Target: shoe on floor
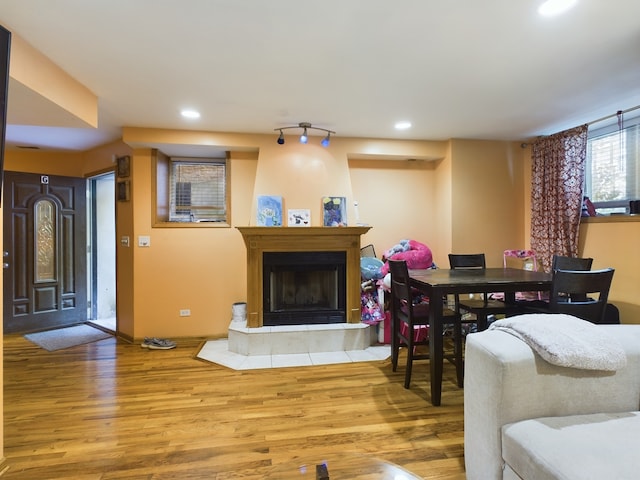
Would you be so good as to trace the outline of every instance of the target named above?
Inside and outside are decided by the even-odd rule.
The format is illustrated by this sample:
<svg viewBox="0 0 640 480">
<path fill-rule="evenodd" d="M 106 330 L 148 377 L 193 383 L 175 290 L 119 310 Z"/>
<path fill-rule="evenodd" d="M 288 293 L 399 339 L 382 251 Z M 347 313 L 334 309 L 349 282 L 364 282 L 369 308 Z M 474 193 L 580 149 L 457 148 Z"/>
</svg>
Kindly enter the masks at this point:
<svg viewBox="0 0 640 480">
<path fill-rule="evenodd" d="M 142 348 L 157 349 L 165 350 L 174 348 L 176 347 L 176 343 L 170 340 L 165 339 L 161 339 L 153 337 L 154 338 L 145 337 L 141 345 Z"/>
</svg>

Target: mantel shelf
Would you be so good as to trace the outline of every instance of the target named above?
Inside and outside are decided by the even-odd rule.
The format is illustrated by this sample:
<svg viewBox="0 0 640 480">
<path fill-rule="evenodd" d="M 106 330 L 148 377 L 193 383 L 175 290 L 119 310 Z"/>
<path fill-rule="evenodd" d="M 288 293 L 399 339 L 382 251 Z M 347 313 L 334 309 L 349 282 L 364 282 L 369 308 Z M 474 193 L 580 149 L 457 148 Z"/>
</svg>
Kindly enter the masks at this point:
<svg viewBox="0 0 640 480">
<path fill-rule="evenodd" d="M 253 226 L 241 226 L 236 227 L 245 237 L 250 236 L 325 236 L 348 235 L 361 235 L 367 232 L 372 227 L 368 226 L 342 227 L 275 227 Z"/>
</svg>

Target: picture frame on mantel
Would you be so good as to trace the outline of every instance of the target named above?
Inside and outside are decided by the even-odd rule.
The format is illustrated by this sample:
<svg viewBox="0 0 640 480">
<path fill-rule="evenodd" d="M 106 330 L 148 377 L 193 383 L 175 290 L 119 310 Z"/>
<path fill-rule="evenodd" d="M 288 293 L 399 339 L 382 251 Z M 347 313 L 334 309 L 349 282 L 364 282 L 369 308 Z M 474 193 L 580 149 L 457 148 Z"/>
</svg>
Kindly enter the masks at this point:
<svg viewBox="0 0 640 480">
<path fill-rule="evenodd" d="M 288 209 L 288 220 L 287 227 L 311 227 L 311 222 L 310 218 L 311 214 L 309 209 Z"/>
<path fill-rule="evenodd" d="M 322 200 L 323 226 L 328 227 L 343 227 L 347 226 L 346 197 L 328 196 L 324 196 Z"/>
<path fill-rule="evenodd" d="M 259 195 L 257 198 L 257 211 L 256 226 L 282 227 L 283 223 L 283 200 L 281 196 L 273 195 Z"/>
<path fill-rule="evenodd" d="M 122 178 L 128 178 L 130 175 L 130 163 L 131 159 L 129 155 L 117 157 L 117 177 Z"/>
</svg>

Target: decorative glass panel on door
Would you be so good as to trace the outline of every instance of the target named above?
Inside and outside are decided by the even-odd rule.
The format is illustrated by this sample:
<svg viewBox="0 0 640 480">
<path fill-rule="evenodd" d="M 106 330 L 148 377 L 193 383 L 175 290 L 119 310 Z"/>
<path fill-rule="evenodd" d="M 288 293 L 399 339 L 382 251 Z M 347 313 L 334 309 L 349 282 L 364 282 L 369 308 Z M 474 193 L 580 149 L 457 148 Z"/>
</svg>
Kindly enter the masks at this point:
<svg viewBox="0 0 640 480">
<path fill-rule="evenodd" d="M 56 212 L 56 207 L 54 203 L 46 199 L 37 201 L 34 207 L 34 234 L 35 238 L 34 245 L 35 250 L 34 255 L 35 260 L 34 265 L 35 272 L 34 277 L 34 282 L 46 282 L 56 280 L 56 221 L 57 217 Z"/>
</svg>

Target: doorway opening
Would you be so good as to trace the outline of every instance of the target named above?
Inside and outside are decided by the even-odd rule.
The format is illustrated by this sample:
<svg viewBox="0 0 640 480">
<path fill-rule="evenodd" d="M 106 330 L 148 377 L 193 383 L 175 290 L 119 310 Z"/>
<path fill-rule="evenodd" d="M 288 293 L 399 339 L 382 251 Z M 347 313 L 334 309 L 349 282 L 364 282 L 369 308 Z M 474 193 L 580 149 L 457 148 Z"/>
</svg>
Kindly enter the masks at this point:
<svg viewBox="0 0 640 480">
<path fill-rule="evenodd" d="M 117 332 L 116 303 L 116 257 L 115 204 L 115 172 L 109 172 L 88 178 L 87 190 L 88 200 L 87 244 L 88 298 L 89 296 L 87 317 L 88 321 L 108 331 Z"/>
</svg>

